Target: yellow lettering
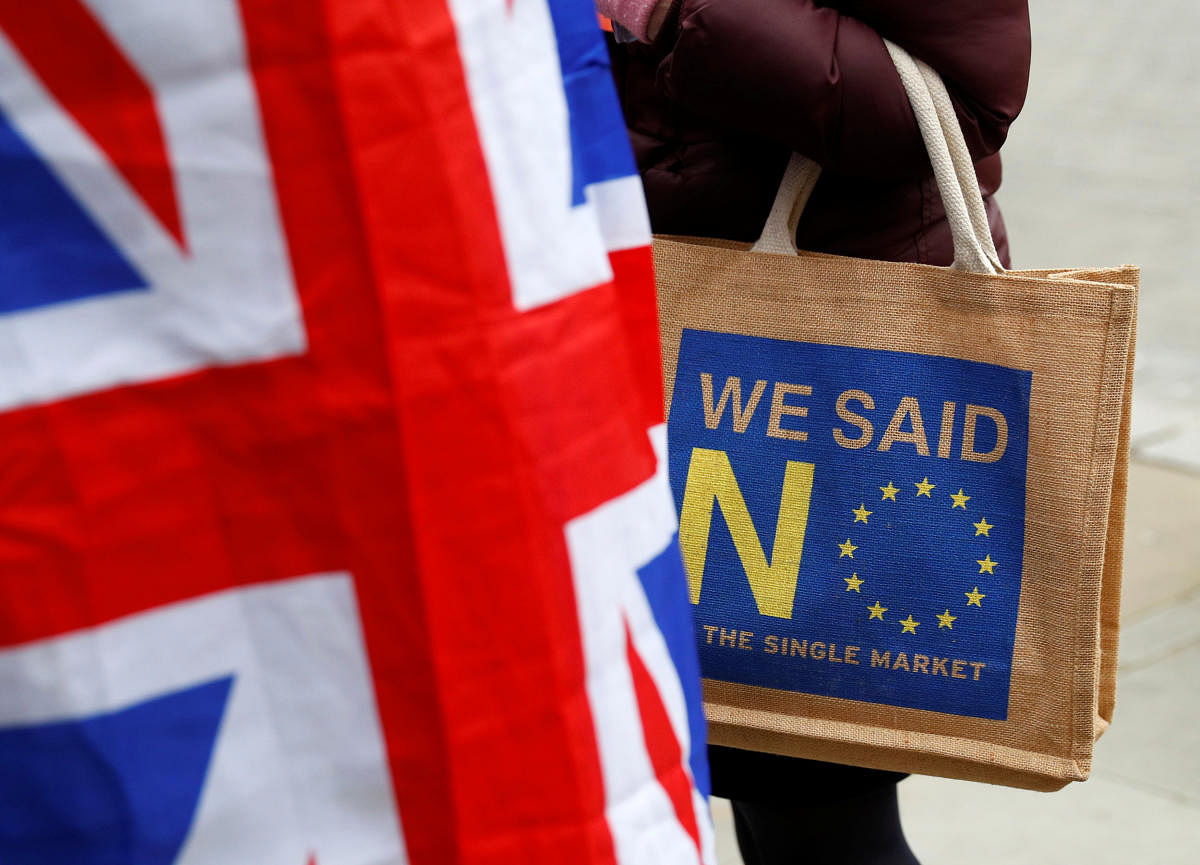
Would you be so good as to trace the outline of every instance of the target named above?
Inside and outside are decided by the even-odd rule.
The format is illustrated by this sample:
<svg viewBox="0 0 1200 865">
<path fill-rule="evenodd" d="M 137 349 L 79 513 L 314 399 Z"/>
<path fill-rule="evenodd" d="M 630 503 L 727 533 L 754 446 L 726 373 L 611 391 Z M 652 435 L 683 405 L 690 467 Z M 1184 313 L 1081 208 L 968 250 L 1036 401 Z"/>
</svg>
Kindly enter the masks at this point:
<svg viewBox="0 0 1200 865">
<path fill-rule="evenodd" d="M 779 650 L 779 643 L 778 638 L 774 635 L 769 635 L 764 638 L 765 651 L 764 652 L 768 654 L 776 654 Z"/>
<path fill-rule="evenodd" d="M 826 646 L 823 642 L 815 641 L 810 645 L 809 651 L 810 657 L 814 660 L 824 660 L 826 657 Z"/>
<path fill-rule="evenodd" d="M 909 663 L 905 652 L 899 652 L 892 667 L 893 670 L 902 669 L 906 671 L 910 671 Z"/>
<path fill-rule="evenodd" d="M 767 384 L 766 380 L 756 381 L 747 404 L 743 407 L 741 401 L 741 378 L 730 375 L 726 380 L 719 402 L 714 409 L 713 400 L 713 379 L 711 373 L 700 373 L 706 428 L 717 429 L 731 395 L 733 402 L 732 413 L 734 430 L 738 433 L 744 433 L 750 422 Z"/>
<path fill-rule="evenodd" d="M 954 419 L 956 407 L 956 402 L 946 401 L 943 405 L 943 410 L 941 426 L 938 442 L 938 449 L 937 454 L 939 458 L 946 459 L 950 457 L 952 444 Z"/>
<path fill-rule="evenodd" d="M 974 669 L 974 681 L 979 681 L 981 669 L 985 668 L 986 664 L 982 662 L 970 662 L 970 666 Z"/>
<path fill-rule="evenodd" d="M 707 635 L 706 643 L 710 645 L 713 643 L 713 638 L 715 633 L 718 629 L 717 626 L 707 625 L 702 625 Z"/>
<path fill-rule="evenodd" d="M 741 631 L 738 640 L 738 648 L 742 650 L 752 650 L 753 647 L 750 641 L 754 635 L 753 632 L 745 631 Z"/>
<path fill-rule="evenodd" d="M 842 659 L 837 656 L 837 648 L 835 643 L 831 643 L 829 647 L 829 654 L 828 658 L 831 663 L 843 663 Z"/>
<path fill-rule="evenodd" d="M 794 656 L 807 657 L 808 647 L 808 640 L 799 641 L 794 638 L 790 638 L 790 643 L 788 652 L 789 656 Z"/>
<path fill-rule="evenodd" d="M 922 654 L 914 654 L 912 661 L 912 672 L 915 673 L 919 672 L 929 674 L 929 665 L 930 657 Z"/>
<path fill-rule="evenodd" d="M 799 430 L 781 428 L 780 422 L 783 415 L 805 417 L 808 413 L 808 408 L 804 406 L 795 406 L 784 404 L 784 397 L 790 394 L 797 394 L 807 396 L 812 395 L 812 387 L 805 385 L 791 384 L 783 382 L 776 382 L 774 389 L 768 428 L 766 434 L 773 437 L 797 441 L 807 441 L 807 433 Z"/>
<path fill-rule="evenodd" d="M 946 665 L 948 659 L 935 656 L 933 657 L 932 674 L 936 675 L 940 675 L 944 677 L 949 677 Z"/>
<path fill-rule="evenodd" d="M 881 654 L 876 649 L 871 649 L 871 667 L 879 667 L 890 668 L 891 662 L 891 652 L 887 651 Z"/>
<path fill-rule="evenodd" d="M 929 450 L 918 400 L 914 397 L 905 396 L 901 399 L 877 450 L 883 452 L 889 451 L 892 445 L 897 442 L 913 444 L 920 455 L 929 457 Z M 909 418 L 912 428 L 911 432 L 904 431 L 900 428 L 905 418 Z"/>
<path fill-rule="evenodd" d="M 855 665 L 859 664 L 857 657 L 860 647 L 856 646 L 846 646 L 844 653 L 845 663 Z"/>
<path fill-rule="evenodd" d="M 873 436 L 873 425 L 869 419 L 849 410 L 847 403 L 851 400 L 857 401 L 867 410 L 873 409 L 875 405 L 872 397 L 863 390 L 852 389 L 843 392 L 837 399 L 835 408 L 838 415 L 843 421 L 856 426 L 861 430 L 861 435 L 854 439 L 848 438 L 840 427 L 835 427 L 832 435 L 839 446 L 849 449 L 860 449 L 870 444 Z"/>
<path fill-rule="evenodd" d="M 1008 437 L 1008 425 L 1002 413 L 991 407 L 968 404 L 966 410 L 961 451 L 961 458 L 968 461 L 990 463 L 998 461 L 1005 453 Z M 987 454 L 975 451 L 976 422 L 979 416 L 985 416 L 992 420 L 996 427 L 996 441 L 994 447 Z"/>
<path fill-rule="evenodd" d="M 720 506 L 760 614 L 791 619 L 809 510 L 814 468 L 812 463 L 788 461 L 785 470 L 771 561 L 769 565 L 726 452 L 694 447 L 689 467 L 680 517 L 680 542 L 687 571 L 691 603 L 699 604 L 707 552 L 714 503 Z"/>
<path fill-rule="evenodd" d="M 724 628 L 719 628 L 719 645 L 723 647 L 726 646 L 732 648 L 736 646 L 736 642 L 737 630 L 728 631 Z"/>
<path fill-rule="evenodd" d="M 964 672 L 965 662 L 961 660 L 956 659 L 952 662 L 951 669 L 951 675 L 953 678 L 966 680 L 966 676 Z"/>
</svg>

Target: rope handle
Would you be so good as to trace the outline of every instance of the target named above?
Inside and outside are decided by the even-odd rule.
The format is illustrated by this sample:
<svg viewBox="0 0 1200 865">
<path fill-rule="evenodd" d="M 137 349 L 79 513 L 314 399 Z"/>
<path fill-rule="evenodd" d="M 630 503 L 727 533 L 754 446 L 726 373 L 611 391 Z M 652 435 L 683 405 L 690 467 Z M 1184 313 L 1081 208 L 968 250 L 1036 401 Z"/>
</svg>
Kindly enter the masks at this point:
<svg viewBox="0 0 1200 865">
<path fill-rule="evenodd" d="M 941 79 L 935 71 L 892 42 L 884 40 L 908 97 L 934 171 L 935 180 L 942 198 L 954 243 L 954 268 L 983 273 L 997 273 L 1003 270 L 995 249 L 973 164 L 949 96 Z M 792 154 L 761 236 L 752 251 L 797 254 L 795 235 L 799 220 L 820 174 L 820 166 L 800 154 Z"/>
<path fill-rule="evenodd" d="M 797 153 L 792 153 L 759 240 L 752 247 L 751 251 L 798 255 L 795 240 L 797 228 L 804 209 L 820 175 L 821 169 L 817 163 Z"/>
<path fill-rule="evenodd" d="M 960 187 L 964 196 L 974 233 L 989 261 L 998 273 L 1004 269 L 995 247 L 973 161 L 971 157 L 949 94 L 940 76 L 923 61 L 914 60 L 923 77 L 935 107 Z"/>
</svg>

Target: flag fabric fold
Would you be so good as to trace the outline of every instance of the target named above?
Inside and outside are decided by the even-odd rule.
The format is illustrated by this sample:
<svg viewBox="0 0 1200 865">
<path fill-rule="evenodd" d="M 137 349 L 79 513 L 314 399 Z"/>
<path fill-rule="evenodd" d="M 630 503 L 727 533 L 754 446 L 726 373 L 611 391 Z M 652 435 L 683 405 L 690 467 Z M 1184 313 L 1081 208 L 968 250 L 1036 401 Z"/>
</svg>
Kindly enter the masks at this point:
<svg viewBox="0 0 1200 865">
<path fill-rule="evenodd" d="M 297 0 L 179 0 L 166 17 L 152 0 L 59 0 L 0 12 L 0 176 L 21 179 L 0 189 L 0 735 L 0 860 L 11 862 L 280 863 L 693 863 L 714 861 L 696 658 L 666 464 L 650 232 L 593 11 L 585 0 Z M 50 44 L 46 15 L 63 20 L 79 51 Z"/>
</svg>

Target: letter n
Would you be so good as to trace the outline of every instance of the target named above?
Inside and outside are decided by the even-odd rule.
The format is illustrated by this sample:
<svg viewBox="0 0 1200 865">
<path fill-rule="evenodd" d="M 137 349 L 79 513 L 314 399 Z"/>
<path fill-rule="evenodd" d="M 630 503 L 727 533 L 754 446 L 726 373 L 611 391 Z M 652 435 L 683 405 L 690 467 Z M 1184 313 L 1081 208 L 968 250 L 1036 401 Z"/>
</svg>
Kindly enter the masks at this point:
<svg viewBox="0 0 1200 865">
<path fill-rule="evenodd" d="M 708 546 L 713 507 L 719 504 L 760 614 L 781 618 L 791 618 L 809 510 L 814 471 L 812 463 L 788 461 L 786 465 L 771 561 L 768 561 L 726 452 L 697 447 L 693 449 L 684 494 L 680 520 L 680 542 L 688 575 L 691 603 L 699 603 Z"/>
</svg>

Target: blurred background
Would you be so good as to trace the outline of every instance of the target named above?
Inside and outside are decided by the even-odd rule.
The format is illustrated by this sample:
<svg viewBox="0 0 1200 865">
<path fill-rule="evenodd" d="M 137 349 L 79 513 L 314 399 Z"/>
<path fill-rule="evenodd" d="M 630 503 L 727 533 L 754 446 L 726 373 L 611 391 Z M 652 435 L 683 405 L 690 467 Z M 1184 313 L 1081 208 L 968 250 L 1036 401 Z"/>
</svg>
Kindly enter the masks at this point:
<svg viewBox="0 0 1200 865">
<path fill-rule="evenodd" d="M 1141 264 L 1142 274 L 1118 693 L 1114 724 L 1097 745 L 1091 779 L 1051 795 L 919 776 L 900 784 L 901 811 L 910 843 L 923 865 L 1018 863 L 1025 865 L 1194 865 L 1200 861 L 1200 60 L 1196 52 L 1200 5 L 1186 0 L 1134 4 L 1125 0 L 1031 0 L 1033 61 L 1028 101 L 1005 146 L 1005 180 L 999 194 L 1009 231 L 1015 268 Z M 727 803 L 715 799 L 721 865 L 740 864 Z"/>
</svg>

